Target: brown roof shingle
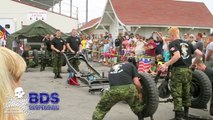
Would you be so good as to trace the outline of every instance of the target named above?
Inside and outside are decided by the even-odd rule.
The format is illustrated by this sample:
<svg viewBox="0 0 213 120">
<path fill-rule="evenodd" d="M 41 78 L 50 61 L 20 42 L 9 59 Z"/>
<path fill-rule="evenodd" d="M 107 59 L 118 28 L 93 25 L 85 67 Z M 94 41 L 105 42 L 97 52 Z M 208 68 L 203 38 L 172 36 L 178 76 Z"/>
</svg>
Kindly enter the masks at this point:
<svg viewBox="0 0 213 120">
<path fill-rule="evenodd" d="M 85 24 L 81 27 L 80 26 L 79 30 L 83 30 L 88 29 L 96 25 L 96 23 L 97 25 L 101 18 L 102 17 L 100 17 L 93 19 Z"/>
<path fill-rule="evenodd" d="M 123 24 L 128 25 L 154 25 L 171 26 L 169 25 L 177 26 L 181 26 L 200 27 L 213 27 L 213 17 L 209 10 L 208 9 L 203 3 L 193 2 L 174 1 L 172 0 L 110 0 L 117 16 L 118 18 Z"/>
</svg>

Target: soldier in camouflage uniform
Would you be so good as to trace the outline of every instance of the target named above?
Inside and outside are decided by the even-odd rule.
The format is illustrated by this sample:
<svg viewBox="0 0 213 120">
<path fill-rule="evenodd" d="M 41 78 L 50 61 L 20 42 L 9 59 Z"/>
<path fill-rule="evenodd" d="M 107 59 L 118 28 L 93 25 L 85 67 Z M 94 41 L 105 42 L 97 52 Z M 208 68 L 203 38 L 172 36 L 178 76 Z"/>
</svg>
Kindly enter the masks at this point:
<svg viewBox="0 0 213 120">
<path fill-rule="evenodd" d="M 27 68 L 33 67 L 37 64 L 33 61 L 34 56 L 30 55 L 29 50 L 30 52 L 31 46 L 29 45 L 25 45 L 23 54 L 22 55 L 22 56 L 26 62 L 27 66 Z"/>
<path fill-rule="evenodd" d="M 118 64 L 112 67 L 109 73 L 109 77 L 110 89 L 104 93 L 93 114 L 92 120 L 102 120 L 108 111 L 117 103 L 121 101 L 126 101 L 129 105 L 134 113 L 137 115 L 139 120 L 143 120 L 143 116 L 142 112 L 143 106 L 141 89 L 141 85 L 139 80 L 137 71 L 134 65 L 130 63 L 120 63 L 122 64 Z"/>
<path fill-rule="evenodd" d="M 192 73 L 190 68 L 188 68 L 192 65 L 194 66 L 199 60 L 202 56 L 202 52 L 199 50 L 194 48 L 192 44 L 183 40 L 180 39 L 179 33 L 179 29 L 175 27 L 171 27 L 168 32 L 171 42 L 169 45 L 169 50 L 172 57 L 169 61 L 161 65 L 161 70 L 164 71 L 171 65 L 172 73 L 170 85 L 171 89 L 171 93 L 173 98 L 174 104 L 175 117 L 174 120 L 181 120 L 183 115 L 182 111 L 182 107 L 184 107 L 184 116 L 187 120 L 188 119 L 188 115 L 190 104 L 191 106 L 190 91 L 190 83 L 192 79 Z M 195 54 L 196 59 L 192 64 L 192 54 Z"/>
<path fill-rule="evenodd" d="M 53 67 L 53 71 L 55 74 L 54 79 L 58 78 L 62 78 L 61 74 L 60 76 L 61 71 L 62 61 L 63 61 L 62 54 L 60 54 L 64 52 L 66 48 L 64 40 L 61 38 L 61 34 L 60 30 L 57 30 L 56 33 L 56 37 L 52 40 L 51 45 L 52 53 Z"/>
</svg>

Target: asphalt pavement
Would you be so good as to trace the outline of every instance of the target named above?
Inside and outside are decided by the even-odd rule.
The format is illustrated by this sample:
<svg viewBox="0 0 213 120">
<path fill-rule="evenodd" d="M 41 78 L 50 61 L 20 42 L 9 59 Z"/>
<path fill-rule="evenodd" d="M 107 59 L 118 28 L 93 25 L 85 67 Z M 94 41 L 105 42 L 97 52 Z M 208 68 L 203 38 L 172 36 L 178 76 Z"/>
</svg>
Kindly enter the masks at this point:
<svg viewBox="0 0 213 120">
<path fill-rule="evenodd" d="M 28 72 L 25 72 L 21 83 L 23 88 L 26 93 L 25 97 L 29 97 L 29 93 L 35 92 L 39 94 L 40 93 L 46 93 L 50 94 L 55 92 L 59 94 L 59 100 L 60 98 L 59 106 L 59 110 L 30 110 L 31 114 L 27 116 L 27 120 L 92 120 L 92 114 L 95 108 L 101 97 L 100 93 L 92 94 L 88 92 L 89 87 L 81 87 L 71 86 L 67 84 L 67 79 L 68 75 L 67 71 L 67 67 L 65 66 L 62 73 L 63 79 L 53 79 L 54 74 L 52 72 L 52 68 L 47 67 L 45 71 L 39 72 L 40 68 L 30 68 Z M 105 117 L 104 120 L 137 120 L 137 118 L 126 103 L 120 102 L 113 107 Z M 157 111 L 154 115 L 154 120 L 168 120 L 174 117 L 173 107 L 173 103 L 160 103 Z M 190 114 L 196 115 L 202 118 L 211 119 L 211 117 L 208 110 L 204 110 L 190 109 Z M 95 63 L 91 62 L 93 67 L 100 72 L 105 72 L 107 75 L 107 71 L 111 68 L 103 66 L 99 63 Z M 82 69 L 84 70 L 88 70 L 83 64 Z M 146 118 L 145 120 L 150 120 L 150 118 Z M 81 85 L 85 85 L 82 82 Z"/>
</svg>

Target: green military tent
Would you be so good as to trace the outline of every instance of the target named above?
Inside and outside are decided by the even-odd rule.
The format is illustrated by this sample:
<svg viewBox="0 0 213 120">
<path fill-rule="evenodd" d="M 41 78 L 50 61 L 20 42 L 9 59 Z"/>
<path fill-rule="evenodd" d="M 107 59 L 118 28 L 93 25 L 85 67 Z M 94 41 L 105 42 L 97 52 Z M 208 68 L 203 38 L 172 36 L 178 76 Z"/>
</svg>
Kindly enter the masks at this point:
<svg viewBox="0 0 213 120">
<path fill-rule="evenodd" d="M 8 48 L 12 48 L 12 43 L 13 41 L 16 37 L 24 39 L 25 38 L 29 39 L 37 37 L 43 37 L 47 34 L 55 34 L 55 33 L 57 29 L 55 29 L 55 28 L 40 20 L 38 21 L 37 21 L 28 26 L 27 26 L 16 32 L 12 34 L 7 37 L 7 46 Z M 62 33 L 62 38 L 66 38 L 67 36 L 66 34 Z"/>
</svg>

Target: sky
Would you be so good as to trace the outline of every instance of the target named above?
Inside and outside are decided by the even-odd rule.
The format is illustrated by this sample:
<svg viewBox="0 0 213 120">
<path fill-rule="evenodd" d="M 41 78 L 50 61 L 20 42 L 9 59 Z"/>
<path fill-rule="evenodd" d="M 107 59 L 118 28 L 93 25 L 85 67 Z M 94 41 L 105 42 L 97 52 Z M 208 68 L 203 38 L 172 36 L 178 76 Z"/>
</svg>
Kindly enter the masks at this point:
<svg viewBox="0 0 213 120">
<path fill-rule="evenodd" d="M 101 17 L 104 11 L 104 10 L 107 0 L 88 0 L 89 5 L 88 9 L 89 9 L 88 19 L 90 20 L 98 17 Z M 79 19 L 78 23 L 84 23 L 86 20 L 86 0 L 72 0 L 73 4 L 73 10 L 72 8 L 73 13 L 73 17 L 76 17 L 77 9 L 78 6 L 78 15 Z M 213 0 L 178 0 L 181 1 L 189 1 L 204 2 L 204 4 L 208 7 L 212 14 L 213 16 Z M 62 12 L 65 12 L 63 13 L 69 15 L 70 7 L 70 0 L 63 0 L 62 3 Z M 57 6 L 56 9 L 57 11 Z"/>
</svg>

